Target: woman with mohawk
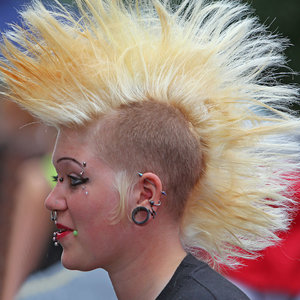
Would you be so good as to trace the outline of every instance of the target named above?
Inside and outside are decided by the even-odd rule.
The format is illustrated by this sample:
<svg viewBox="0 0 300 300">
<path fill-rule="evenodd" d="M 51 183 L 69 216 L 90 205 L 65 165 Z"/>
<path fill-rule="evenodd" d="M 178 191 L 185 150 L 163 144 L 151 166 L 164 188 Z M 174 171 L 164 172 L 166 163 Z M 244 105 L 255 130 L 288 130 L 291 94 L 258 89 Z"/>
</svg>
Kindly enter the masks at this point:
<svg viewBox="0 0 300 300">
<path fill-rule="evenodd" d="M 285 42 L 270 34 L 249 13 L 248 7 L 233 1 L 208 2 L 200 0 L 185 1 L 175 8 L 167 1 L 150 0 L 130 2 L 127 7 L 121 0 L 76 0 L 79 13 L 72 13 L 57 1 L 55 6 L 48 9 L 38 0 L 22 13 L 24 28 L 13 26 L 12 31 L 3 35 L 1 67 L 2 79 L 6 85 L 6 95 L 46 123 L 59 129 L 52 161 L 57 169 L 57 185 L 45 201 L 58 230 L 54 234 L 54 243 L 63 247 L 62 262 L 66 268 L 88 271 L 97 268 L 107 269 L 119 299 L 248 299 L 245 295 L 208 266 L 203 260 L 216 267 L 220 264 L 234 265 L 237 257 L 254 257 L 256 251 L 271 245 L 278 240 L 276 233 L 287 229 L 292 198 L 288 188 L 293 182 L 284 175 L 296 173 L 299 167 L 296 162 L 297 146 L 288 137 L 299 129 L 299 120 L 288 110 L 288 104 L 296 100 L 298 93 L 294 87 L 276 82 L 275 67 L 285 65 L 282 53 Z"/>
</svg>

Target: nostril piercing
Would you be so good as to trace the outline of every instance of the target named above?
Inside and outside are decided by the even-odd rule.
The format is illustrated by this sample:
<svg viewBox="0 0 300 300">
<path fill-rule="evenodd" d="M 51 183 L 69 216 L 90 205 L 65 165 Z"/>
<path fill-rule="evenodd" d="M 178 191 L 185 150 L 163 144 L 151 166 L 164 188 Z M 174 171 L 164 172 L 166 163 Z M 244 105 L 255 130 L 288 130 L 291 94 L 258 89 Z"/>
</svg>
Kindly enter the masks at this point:
<svg viewBox="0 0 300 300">
<path fill-rule="evenodd" d="M 56 222 L 57 220 L 57 211 L 55 210 L 53 211 L 51 211 L 50 216 L 51 221 Z"/>
</svg>

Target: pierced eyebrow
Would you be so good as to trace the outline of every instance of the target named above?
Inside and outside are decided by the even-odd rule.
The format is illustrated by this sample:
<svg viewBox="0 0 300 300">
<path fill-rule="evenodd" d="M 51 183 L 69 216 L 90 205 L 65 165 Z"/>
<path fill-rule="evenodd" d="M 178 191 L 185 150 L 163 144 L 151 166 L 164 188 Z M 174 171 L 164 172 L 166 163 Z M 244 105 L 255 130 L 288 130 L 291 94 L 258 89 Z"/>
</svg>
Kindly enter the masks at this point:
<svg viewBox="0 0 300 300">
<path fill-rule="evenodd" d="M 83 164 L 76 160 L 76 159 L 69 157 L 62 157 L 58 159 L 57 162 L 58 163 L 64 160 L 69 160 L 76 163 L 77 164 L 81 167 L 83 167 Z"/>
</svg>

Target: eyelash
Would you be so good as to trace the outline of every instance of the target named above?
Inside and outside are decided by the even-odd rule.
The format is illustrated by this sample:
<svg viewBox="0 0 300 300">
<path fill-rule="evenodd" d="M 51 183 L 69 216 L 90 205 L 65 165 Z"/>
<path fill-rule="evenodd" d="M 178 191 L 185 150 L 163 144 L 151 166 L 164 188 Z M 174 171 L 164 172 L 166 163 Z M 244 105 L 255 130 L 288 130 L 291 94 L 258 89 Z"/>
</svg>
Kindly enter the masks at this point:
<svg viewBox="0 0 300 300">
<path fill-rule="evenodd" d="M 86 177 L 86 178 L 77 177 L 72 175 L 68 175 L 66 176 L 70 179 L 70 183 L 71 187 L 74 187 L 78 185 L 86 183 L 86 182 L 90 179 Z M 52 180 L 55 182 L 58 182 L 58 176 L 52 176 Z"/>
<path fill-rule="evenodd" d="M 89 179 L 90 178 L 85 177 L 87 178 L 78 177 L 71 175 L 67 175 L 68 178 L 70 178 L 70 184 L 73 188 L 74 187 L 78 185 L 86 183 Z"/>
</svg>

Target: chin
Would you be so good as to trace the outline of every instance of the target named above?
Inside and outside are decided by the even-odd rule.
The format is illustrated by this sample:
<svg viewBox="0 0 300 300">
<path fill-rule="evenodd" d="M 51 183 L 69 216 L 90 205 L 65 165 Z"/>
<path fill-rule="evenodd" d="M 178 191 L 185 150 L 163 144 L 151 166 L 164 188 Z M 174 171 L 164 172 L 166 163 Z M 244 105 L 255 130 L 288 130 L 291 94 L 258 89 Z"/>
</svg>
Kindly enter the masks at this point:
<svg viewBox="0 0 300 300">
<path fill-rule="evenodd" d="M 82 255 L 80 258 L 76 258 L 63 252 L 62 254 L 61 261 L 62 265 L 67 269 L 72 270 L 86 271 L 90 271 L 95 269 L 98 267 L 94 266 L 91 266 L 89 263 L 82 260 Z"/>
</svg>

